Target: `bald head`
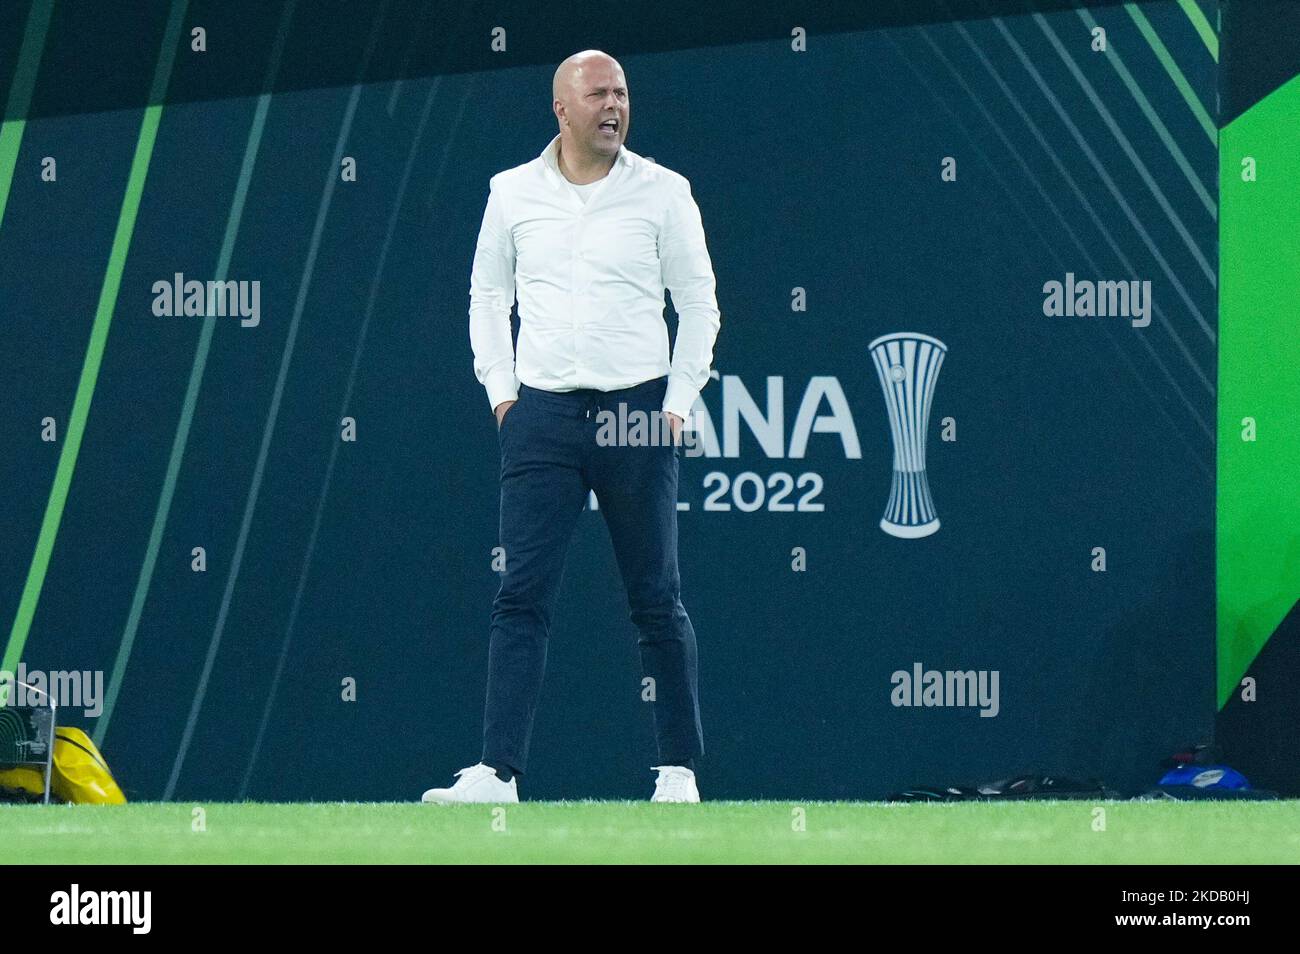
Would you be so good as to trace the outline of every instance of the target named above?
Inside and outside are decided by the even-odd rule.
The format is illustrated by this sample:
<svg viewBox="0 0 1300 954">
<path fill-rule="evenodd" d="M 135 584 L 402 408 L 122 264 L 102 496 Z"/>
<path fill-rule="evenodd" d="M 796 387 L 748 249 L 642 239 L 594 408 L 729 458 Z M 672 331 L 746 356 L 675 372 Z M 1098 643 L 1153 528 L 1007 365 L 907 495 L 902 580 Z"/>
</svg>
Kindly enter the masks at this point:
<svg viewBox="0 0 1300 954">
<path fill-rule="evenodd" d="M 630 100 L 623 69 L 614 58 L 599 50 L 584 50 L 569 57 L 558 66 L 553 78 L 553 110 L 558 122 L 561 139 L 562 168 L 586 181 L 588 176 L 598 178 L 607 171 L 625 140 L 630 120 Z"/>
<path fill-rule="evenodd" d="M 553 99 L 565 101 L 575 89 L 580 88 L 584 81 L 602 70 L 616 72 L 622 78 L 622 68 L 615 59 L 602 51 L 592 49 L 573 54 L 561 63 L 555 72 L 553 79 Z"/>
</svg>

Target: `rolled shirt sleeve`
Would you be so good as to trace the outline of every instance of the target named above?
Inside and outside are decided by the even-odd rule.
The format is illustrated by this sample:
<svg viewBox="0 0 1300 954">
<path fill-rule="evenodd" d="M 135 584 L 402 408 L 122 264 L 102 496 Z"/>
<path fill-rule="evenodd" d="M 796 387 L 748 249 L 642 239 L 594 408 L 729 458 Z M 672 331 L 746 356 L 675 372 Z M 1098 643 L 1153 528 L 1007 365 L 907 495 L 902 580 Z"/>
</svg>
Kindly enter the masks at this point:
<svg viewBox="0 0 1300 954">
<path fill-rule="evenodd" d="M 720 326 L 720 315 L 715 296 L 716 285 L 699 209 L 692 195 L 688 179 L 680 178 L 666 208 L 659 236 L 660 267 L 664 286 L 669 290 L 679 319 L 666 391 L 662 409 L 683 419 L 687 418 L 701 390 L 708 381 L 714 345 Z"/>
<path fill-rule="evenodd" d="M 490 405 L 494 409 L 502 402 L 516 400 L 519 383 L 516 375 L 510 316 L 515 297 L 515 246 L 505 218 L 502 201 L 493 179 L 477 242 L 472 268 L 470 288 L 469 328 L 476 377 L 485 388 Z"/>
</svg>

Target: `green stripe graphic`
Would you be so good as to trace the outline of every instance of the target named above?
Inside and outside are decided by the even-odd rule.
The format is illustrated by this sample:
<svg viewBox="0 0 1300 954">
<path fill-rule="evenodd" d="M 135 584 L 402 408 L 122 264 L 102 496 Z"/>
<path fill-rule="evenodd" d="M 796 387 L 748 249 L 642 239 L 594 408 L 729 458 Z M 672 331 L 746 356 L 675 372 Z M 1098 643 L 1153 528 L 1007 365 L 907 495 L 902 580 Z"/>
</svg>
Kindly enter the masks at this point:
<svg viewBox="0 0 1300 954">
<path fill-rule="evenodd" d="M 150 91 L 149 105 L 145 108 L 88 345 L 54 479 L 34 553 L 0 669 L 15 672 L 27 640 L 63 514 L 93 396 L 151 158 L 176 49 L 188 0 L 174 0 Z"/>
<path fill-rule="evenodd" d="M 205 370 L 216 321 L 212 308 L 204 321 L 194 357 L 181 414 L 174 437 L 163 486 L 158 501 L 145 556 L 140 572 L 129 613 L 109 680 L 103 710 L 96 722 L 93 741 L 102 747 L 131 654 L 166 526 Z M 227 222 L 214 277 L 216 281 L 224 281 L 227 276 L 271 100 L 271 94 L 296 1 L 289 0 L 284 10 L 263 86 L 265 92 L 258 97 Z"/>
<path fill-rule="evenodd" d="M 32 96 L 47 35 L 53 0 L 38 0 L 31 7 L 0 131 L 0 225 L 3 221 Z"/>
<path fill-rule="evenodd" d="M 1214 28 L 1210 25 L 1203 12 L 1195 0 L 1178 0 L 1179 4 L 1206 46 L 1212 58 L 1217 64 L 1219 56 L 1219 48 L 1218 37 Z"/>
<path fill-rule="evenodd" d="M 1222 130 L 1220 160 L 1220 333 L 1217 522 L 1217 671 L 1219 708 L 1226 704 L 1244 674 L 1300 594 L 1300 384 L 1300 336 L 1297 331 L 1300 294 L 1300 212 L 1300 153 L 1296 149 L 1296 116 L 1300 114 L 1300 77 L 1295 78 L 1257 103 Z M 1242 181 L 1244 158 L 1255 160 L 1257 181 Z M 1245 417 L 1255 420 L 1255 440 L 1243 439 Z"/>
<path fill-rule="evenodd" d="M 1107 58 L 1174 159 L 1179 168 L 1211 218 L 1217 217 L 1217 208 L 1215 202 L 1173 137 L 1113 46 L 1108 45 L 1106 52 Z M 1075 12 L 1091 30 L 1099 25 L 1086 9 L 1080 9 Z"/>
<path fill-rule="evenodd" d="M 1206 133 L 1212 143 L 1217 143 L 1217 127 L 1189 82 L 1143 12 L 1134 3 L 1126 3 L 1125 8 L 1161 63 Z"/>
</svg>

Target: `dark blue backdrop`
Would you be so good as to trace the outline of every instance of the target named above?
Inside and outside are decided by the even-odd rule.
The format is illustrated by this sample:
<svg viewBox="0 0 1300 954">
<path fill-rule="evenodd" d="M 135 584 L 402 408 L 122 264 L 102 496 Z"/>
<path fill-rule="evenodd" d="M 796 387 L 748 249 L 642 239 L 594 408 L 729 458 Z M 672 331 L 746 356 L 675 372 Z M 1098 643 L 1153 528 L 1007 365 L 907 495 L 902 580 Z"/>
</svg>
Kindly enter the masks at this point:
<svg viewBox="0 0 1300 954">
<path fill-rule="evenodd" d="M 714 260 L 723 326 L 703 407 L 739 453 L 684 461 L 680 528 L 684 599 L 700 636 L 705 798 L 874 798 L 915 781 L 979 781 L 1024 770 L 1097 775 L 1121 789 L 1144 786 L 1171 747 L 1207 732 L 1213 716 L 1213 464 L 1215 290 L 1192 251 L 1216 263 L 1216 223 L 1108 54 L 1091 51 L 1088 24 L 1072 12 L 810 36 L 806 53 L 782 39 L 619 56 L 632 90 L 629 146 L 690 178 Z M 363 84 L 350 114 L 351 87 L 279 92 L 271 100 L 229 275 L 262 283 L 259 327 L 218 318 L 179 475 L 115 707 L 99 738 L 132 798 L 410 799 L 478 757 L 496 521 L 497 441 L 485 397 L 472 372 L 467 330 L 468 273 L 490 174 L 533 158 L 555 132 L 548 92 L 556 58 L 546 63 Z M 256 105 L 254 97 L 166 105 L 79 457 L 24 657 L 31 668 L 112 670 L 121 653 L 204 319 L 152 315 L 153 281 L 213 277 Z M 29 568 L 62 444 L 39 441 L 40 418 L 68 420 L 142 114 L 127 110 L 37 117 L 28 122 L 0 239 L 0 304 L 5 318 L 0 606 L 12 620 Z M 569 557 L 526 791 L 528 797 L 644 797 L 655 752 L 621 586 L 599 514 L 585 513 Z M 896 540 L 877 528 L 889 491 L 893 447 L 867 342 L 893 331 L 926 332 L 949 346 L 930 417 L 929 480 L 943 528 L 925 540 Z M 1095 12 L 1123 65 L 1212 199 L 1216 149 L 1130 15 L 1118 7 Z M 1121 318 L 1045 318 L 1042 285 L 1069 272 L 1092 279 L 1150 279 L 1159 315 L 1143 330 Z M 919 662 L 931 669 L 998 670 L 1001 712 L 892 706 L 890 674 Z M 784 512 L 705 509 L 709 492 L 746 474 L 820 477 L 822 512 Z M 1142 5 L 1199 100 L 1212 108 L 1216 65 L 1175 2 Z M 803 457 L 790 455 L 794 421 L 812 381 L 825 378 L 846 397 L 859 455 L 834 433 L 811 433 Z M 744 396 L 785 415 L 778 450 L 768 454 L 734 409 Z M 309 282 L 303 276 L 341 130 L 344 155 L 357 158 L 358 180 L 334 185 Z M 221 612 L 267 426 L 269 447 L 226 617 Z M 300 287 L 307 293 L 273 424 L 269 418 Z M 264 72 L 272 39 L 261 34 L 238 54 Z M 294 30 L 284 60 L 310 56 L 310 30 Z M 174 83 L 207 66 L 182 50 Z M 339 410 L 357 420 L 356 443 L 339 441 Z M 162 20 L 137 45 L 152 68 Z M 58 184 L 39 180 L 41 157 L 58 156 Z M 370 25 L 359 22 L 349 55 L 359 64 Z M 207 572 L 190 570 L 194 546 L 207 548 Z M 943 157 L 957 159 L 957 181 L 940 180 Z M 1093 547 L 1106 548 L 1106 572 L 1092 571 Z M 793 288 L 806 289 L 807 311 L 791 310 Z M 955 419 L 956 441 L 939 439 L 945 417 Z M 793 548 L 805 549 L 807 570 L 792 570 Z"/>
</svg>

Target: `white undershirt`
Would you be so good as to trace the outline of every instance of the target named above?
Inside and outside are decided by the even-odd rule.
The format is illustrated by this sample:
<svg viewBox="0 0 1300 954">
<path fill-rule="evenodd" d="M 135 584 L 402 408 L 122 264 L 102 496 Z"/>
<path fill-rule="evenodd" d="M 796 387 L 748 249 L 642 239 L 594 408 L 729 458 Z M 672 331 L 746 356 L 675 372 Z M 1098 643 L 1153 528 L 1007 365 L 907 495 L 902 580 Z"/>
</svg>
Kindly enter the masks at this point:
<svg viewBox="0 0 1300 954">
<path fill-rule="evenodd" d="M 579 198 L 585 205 L 590 195 L 603 180 L 603 176 L 602 179 L 595 180 L 594 182 L 586 184 L 579 184 L 568 182 L 570 186 L 577 194 Z"/>
</svg>

